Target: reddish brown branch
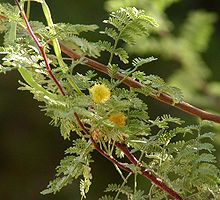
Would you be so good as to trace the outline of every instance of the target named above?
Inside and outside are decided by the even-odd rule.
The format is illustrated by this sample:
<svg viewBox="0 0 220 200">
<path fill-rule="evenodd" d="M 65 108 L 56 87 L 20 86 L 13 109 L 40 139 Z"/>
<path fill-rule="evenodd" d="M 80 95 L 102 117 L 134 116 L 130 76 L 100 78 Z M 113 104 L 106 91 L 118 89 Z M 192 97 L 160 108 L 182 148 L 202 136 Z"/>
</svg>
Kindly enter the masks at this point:
<svg viewBox="0 0 220 200">
<path fill-rule="evenodd" d="M 20 4 L 18 0 L 15 0 L 16 3 L 25 22 L 27 29 L 28 32 L 33 39 L 35 43 L 38 47 L 40 51 L 42 56 L 45 63 L 46 69 L 49 75 L 54 82 L 57 86 L 62 95 L 65 96 L 65 94 L 60 84 L 52 72 L 50 65 L 45 52 L 43 47 L 40 43 L 37 37 L 33 31 L 27 18 L 25 13 L 21 8 Z"/>
<path fill-rule="evenodd" d="M 161 93 L 157 96 L 155 95 L 151 95 L 153 98 L 167 104 L 175 107 L 191 115 L 196 116 L 202 119 L 203 120 L 207 120 L 212 121 L 218 123 L 220 123 L 220 116 L 205 111 L 190 104 L 183 101 L 178 103 L 174 103 L 173 99 L 168 95 L 163 93 Z M 94 69 L 103 73 L 108 74 L 107 66 L 104 65 L 100 63 L 89 58 L 84 57 L 84 60 L 86 65 Z M 120 80 L 124 79 L 123 82 L 126 85 L 133 88 L 139 88 L 144 87 L 143 85 L 129 77 L 125 79 L 123 75 L 119 73 L 116 74 L 116 79 Z M 82 57 L 81 56 L 61 43 L 61 48 L 62 52 L 69 56 L 71 58 L 75 60 L 75 59 L 79 59 Z"/>
<path fill-rule="evenodd" d="M 164 191 L 168 193 L 171 197 L 177 200 L 183 200 L 181 196 L 172 189 L 165 184 L 162 180 L 158 178 L 149 170 L 144 167 L 143 166 L 136 158 L 133 154 L 130 153 L 130 152 L 125 145 L 118 143 L 114 144 L 120 149 L 131 162 L 131 163 L 140 168 L 141 173 L 144 177 L 148 178 L 151 182 L 160 188 Z"/>
<path fill-rule="evenodd" d="M 96 143 L 92 136 L 83 124 L 80 119 L 77 113 L 75 112 L 74 111 L 74 116 L 76 120 L 78 125 L 82 130 L 85 134 L 90 136 L 90 139 L 95 149 L 102 155 L 120 168 L 128 172 L 132 172 L 131 169 L 127 168 L 124 164 L 118 161 L 112 156 L 111 156 L 101 149 Z"/>
<path fill-rule="evenodd" d="M 138 161 L 134 155 L 130 153 L 126 146 L 119 143 L 114 144 L 124 153 L 131 163 L 140 168 L 141 174 L 145 177 L 147 178 L 153 183 L 171 196 L 177 200 L 183 200 L 177 193 L 166 185 L 162 180 L 158 178 L 149 170 L 148 170 L 142 166 L 142 164 Z M 98 152 L 109 160 L 120 168 L 128 172 L 133 172 L 122 163 L 118 161 L 113 157 L 109 155 L 98 146 L 89 132 L 83 124 L 80 119 L 77 113 L 75 112 L 74 111 L 74 116 L 76 120 L 78 125 L 82 130 L 85 134 L 90 136 L 90 139 L 93 145 Z"/>
<path fill-rule="evenodd" d="M 158 96 L 154 95 L 150 95 L 155 99 L 171 106 L 173 106 L 191 115 L 196 116 L 202 119 L 203 120 L 207 120 L 215 122 L 220 124 L 220 116 L 207 112 L 188 103 L 183 101 L 175 104 L 173 100 L 169 95 L 162 93 L 161 92 Z M 84 57 L 84 58 L 86 65 L 94 69 L 103 73 L 108 74 L 108 71 L 106 66 L 94 60 Z M 124 79 L 123 82 L 127 86 L 135 88 L 139 88 L 143 87 L 140 83 L 128 77 L 125 80 L 123 75 L 119 73 L 118 72 L 116 77 L 119 81 L 120 80 Z M 74 60 L 79 59 L 83 57 L 78 54 L 64 45 L 64 44 L 60 43 L 61 49 L 63 53 L 64 53 Z M 59 83 L 54 76 L 51 71 L 50 66 L 46 64 L 46 65 L 48 72 L 54 81 L 57 85 L 60 91 L 63 91 Z M 1 15 L 0 18 L 2 20 L 8 19 L 6 17 Z"/>
</svg>

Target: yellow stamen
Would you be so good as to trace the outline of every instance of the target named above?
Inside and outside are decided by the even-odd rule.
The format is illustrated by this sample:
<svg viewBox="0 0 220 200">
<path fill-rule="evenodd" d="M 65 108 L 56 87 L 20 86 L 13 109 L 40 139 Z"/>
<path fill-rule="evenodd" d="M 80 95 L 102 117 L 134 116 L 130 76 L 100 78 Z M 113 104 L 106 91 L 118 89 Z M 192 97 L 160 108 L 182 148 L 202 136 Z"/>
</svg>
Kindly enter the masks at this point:
<svg viewBox="0 0 220 200">
<path fill-rule="evenodd" d="M 89 89 L 91 90 L 89 90 L 93 100 L 96 103 L 105 103 L 108 99 L 109 101 L 110 95 L 110 91 L 108 87 L 104 84 L 96 84 L 91 88 Z"/>
</svg>

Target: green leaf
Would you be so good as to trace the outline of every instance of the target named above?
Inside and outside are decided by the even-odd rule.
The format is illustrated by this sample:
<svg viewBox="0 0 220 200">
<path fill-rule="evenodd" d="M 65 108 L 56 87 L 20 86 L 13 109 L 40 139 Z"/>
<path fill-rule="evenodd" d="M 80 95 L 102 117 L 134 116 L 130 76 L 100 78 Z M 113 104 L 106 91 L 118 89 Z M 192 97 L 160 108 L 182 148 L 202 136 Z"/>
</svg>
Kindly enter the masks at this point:
<svg viewBox="0 0 220 200">
<path fill-rule="evenodd" d="M 107 189 L 106 187 L 105 192 L 121 192 L 119 193 L 124 194 L 129 197 L 132 193 L 133 191 L 130 187 L 125 185 L 126 186 L 123 186 L 115 184 L 108 184 Z"/>
<path fill-rule="evenodd" d="M 146 200 L 147 199 L 147 195 L 144 194 L 144 191 L 139 190 L 135 192 L 132 198 L 134 200 Z"/>
<path fill-rule="evenodd" d="M 143 10 L 139 10 L 134 7 L 127 7 L 125 8 L 120 8 L 120 9 L 116 11 L 111 13 L 109 18 L 108 19 L 103 21 L 105 23 L 111 26 L 112 27 L 106 27 L 104 31 L 101 31 L 102 34 L 106 34 L 114 40 L 114 44 L 113 45 L 105 42 L 101 42 L 102 46 L 105 46 L 104 50 L 105 50 L 109 51 L 111 55 L 109 61 L 110 65 L 111 64 L 113 57 L 113 55 L 117 55 L 125 64 L 128 63 L 128 56 L 127 52 L 123 49 L 119 47 L 120 48 L 117 47 L 119 42 L 124 42 L 130 45 L 134 45 L 139 37 L 148 35 L 148 27 L 151 26 L 157 26 L 157 24 L 154 19 L 146 15 L 145 14 Z"/>
<path fill-rule="evenodd" d="M 145 15 L 144 11 L 140 10 L 135 9 L 137 8 L 132 7 L 128 7 L 126 8 L 120 8 L 120 9 L 116 11 L 111 13 L 109 19 L 104 21 L 105 23 L 110 24 L 116 29 L 113 35 L 112 28 L 111 31 L 110 35 L 112 38 L 112 34 L 114 40 L 124 40 L 126 43 L 131 44 L 135 44 L 138 35 L 139 36 L 148 35 L 148 31 L 147 27 L 150 25 L 152 26 L 156 26 L 158 25 L 153 18 L 149 17 L 150 16 Z M 107 35 L 109 35 L 109 29 L 105 29 L 107 30 Z M 118 34 L 117 39 L 116 36 L 117 32 Z"/>
<path fill-rule="evenodd" d="M 102 197 L 97 200 L 118 200 L 116 199 L 115 199 L 111 196 L 110 195 L 106 195 Z"/>
<path fill-rule="evenodd" d="M 128 60 L 129 57 L 127 52 L 122 48 L 117 48 L 116 50 L 115 48 L 114 54 L 118 56 L 122 62 L 123 61 L 126 65 L 129 61 Z"/>
<path fill-rule="evenodd" d="M 212 163 L 216 163 L 216 159 L 214 155 L 206 153 L 202 153 L 196 160 L 196 162 L 205 162 Z"/>
<path fill-rule="evenodd" d="M 139 58 L 141 57 L 136 58 L 132 61 L 132 65 L 135 67 L 139 67 L 147 63 L 157 60 L 157 58 L 154 58 L 152 55 L 151 57 L 145 58 Z"/>
<path fill-rule="evenodd" d="M 216 134 L 212 132 L 209 132 L 205 133 L 199 136 L 199 139 L 208 139 L 206 138 L 213 140 L 213 139 Z"/>
<path fill-rule="evenodd" d="M 214 147 L 215 146 L 209 143 L 200 143 L 198 146 L 198 150 L 205 150 L 210 152 L 208 153 L 213 153 L 211 152 L 215 151 Z"/>
</svg>

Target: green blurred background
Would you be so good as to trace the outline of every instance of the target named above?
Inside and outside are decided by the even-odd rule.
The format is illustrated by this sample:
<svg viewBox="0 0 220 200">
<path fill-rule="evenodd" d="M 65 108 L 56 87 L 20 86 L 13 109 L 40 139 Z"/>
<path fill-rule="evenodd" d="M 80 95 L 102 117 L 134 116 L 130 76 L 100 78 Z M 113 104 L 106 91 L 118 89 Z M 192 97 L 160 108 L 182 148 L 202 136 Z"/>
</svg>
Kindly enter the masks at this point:
<svg viewBox="0 0 220 200">
<path fill-rule="evenodd" d="M 0 200 L 75 200 L 80 199 L 78 189 L 78 181 L 67 187 L 59 193 L 55 195 L 42 196 L 40 193 L 47 185 L 49 180 L 53 179 L 55 172 L 55 168 L 64 155 L 64 150 L 72 143 L 69 141 L 64 141 L 59 133 L 59 129 L 49 126 L 50 119 L 41 112 L 38 103 L 32 99 L 32 95 L 27 92 L 23 92 L 16 90 L 19 86 L 18 81 L 21 78 L 17 72 L 11 72 L 6 75 L 0 74 Z M 185 19 L 188 12 L 193 10 L 200 9 L 214 12 L 219 16 L 214 26 L 215 31 L 210 40 L 208 49 L 201 55 L 212 72 L 213 72 L 208 81 L 220 81 L 220 58 L 219 54 L 220 50 L 220 4 L 219 0 L 211 0 L 213 1 L 201 0 L 188 1 L 184 0 L 174 4 L 166 10 L 167 15 L 170 20 L 174 22 L 173 32 L 177 31 L 179 26 Z M 103 28 L 102 21 L 108 16 L 104 8 L 105 1 L 90 1 L 68 0 L 58 1 L 47 0 L 52 12 L 54 22 L 83 23 L 86 24 L 97 24 Z M 102 195 L 102 192 L 108 183 L 116 182 L 119 178 L 111 163 L 97 154 L 94 155 L 95 162 L 92 166 L 93 174 L 93 184 L 88 195 L 88 200 L 95 200 Z M 157 102 L 147 97 L 151 117 L 155 117 L 159 114 L 170 113 L 176 116 L 182 116 L 189 122 L 195 122 L 195 119 L 175 109 Z M 160 61 L 152 64 L 147 71 L 159 75 L 166 80 L 178 64 L 174 61 L 165 59 L 158 56 Z M 44 21 L 43 14 L 38 4 L 33 3 L 31 19 L 36 20 Z M 89 34 L 89 40 L 98 41 L 98 34 Z M 216 154 L 219 162 L 220 159 L 220 143 L 216 142 L 216 147 L 218 150 Z M 144 188 L 146 179 L 142 179 L 143 185 L 140 187 Z M 1 1 L 0 2 L 8 2 L 13 4 L 13 0 Z M 218 102 L 219 107 L 217 109 L 218 113 L 220 110 L 220 102 Z M 215 109 L 204 105 L 205 109 L 207 107 L 211 110 Z M 2 34 L 0 40 L 2 43 Z"/>
</svg>

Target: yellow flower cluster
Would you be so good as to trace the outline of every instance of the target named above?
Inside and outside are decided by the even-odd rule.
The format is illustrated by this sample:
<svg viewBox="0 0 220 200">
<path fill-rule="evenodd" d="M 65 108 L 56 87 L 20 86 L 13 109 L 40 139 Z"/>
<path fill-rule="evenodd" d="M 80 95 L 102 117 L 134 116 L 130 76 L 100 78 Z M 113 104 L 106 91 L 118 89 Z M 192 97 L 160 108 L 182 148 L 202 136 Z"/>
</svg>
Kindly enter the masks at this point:
<svg viewBox="0 0 220 200">
<path fill-rule="evenodd" d="M 94 102 L 97 103 L 105 103 L 110 97 L 110 91 L 108 87 L 104 84 L 95 84 L 94 86 L 90 88 L 90 93 Z"/>
<path fill-rule="evenodd" d="M 126 115 L 125 117 L 124 113 L 120 112 L 119 113 L 115 113 L 110 115 L 109 120 L 115 124 L 117 124 L 117 125 L 122 127 L 125 126 L 126 122 Z"/>
</svg>

